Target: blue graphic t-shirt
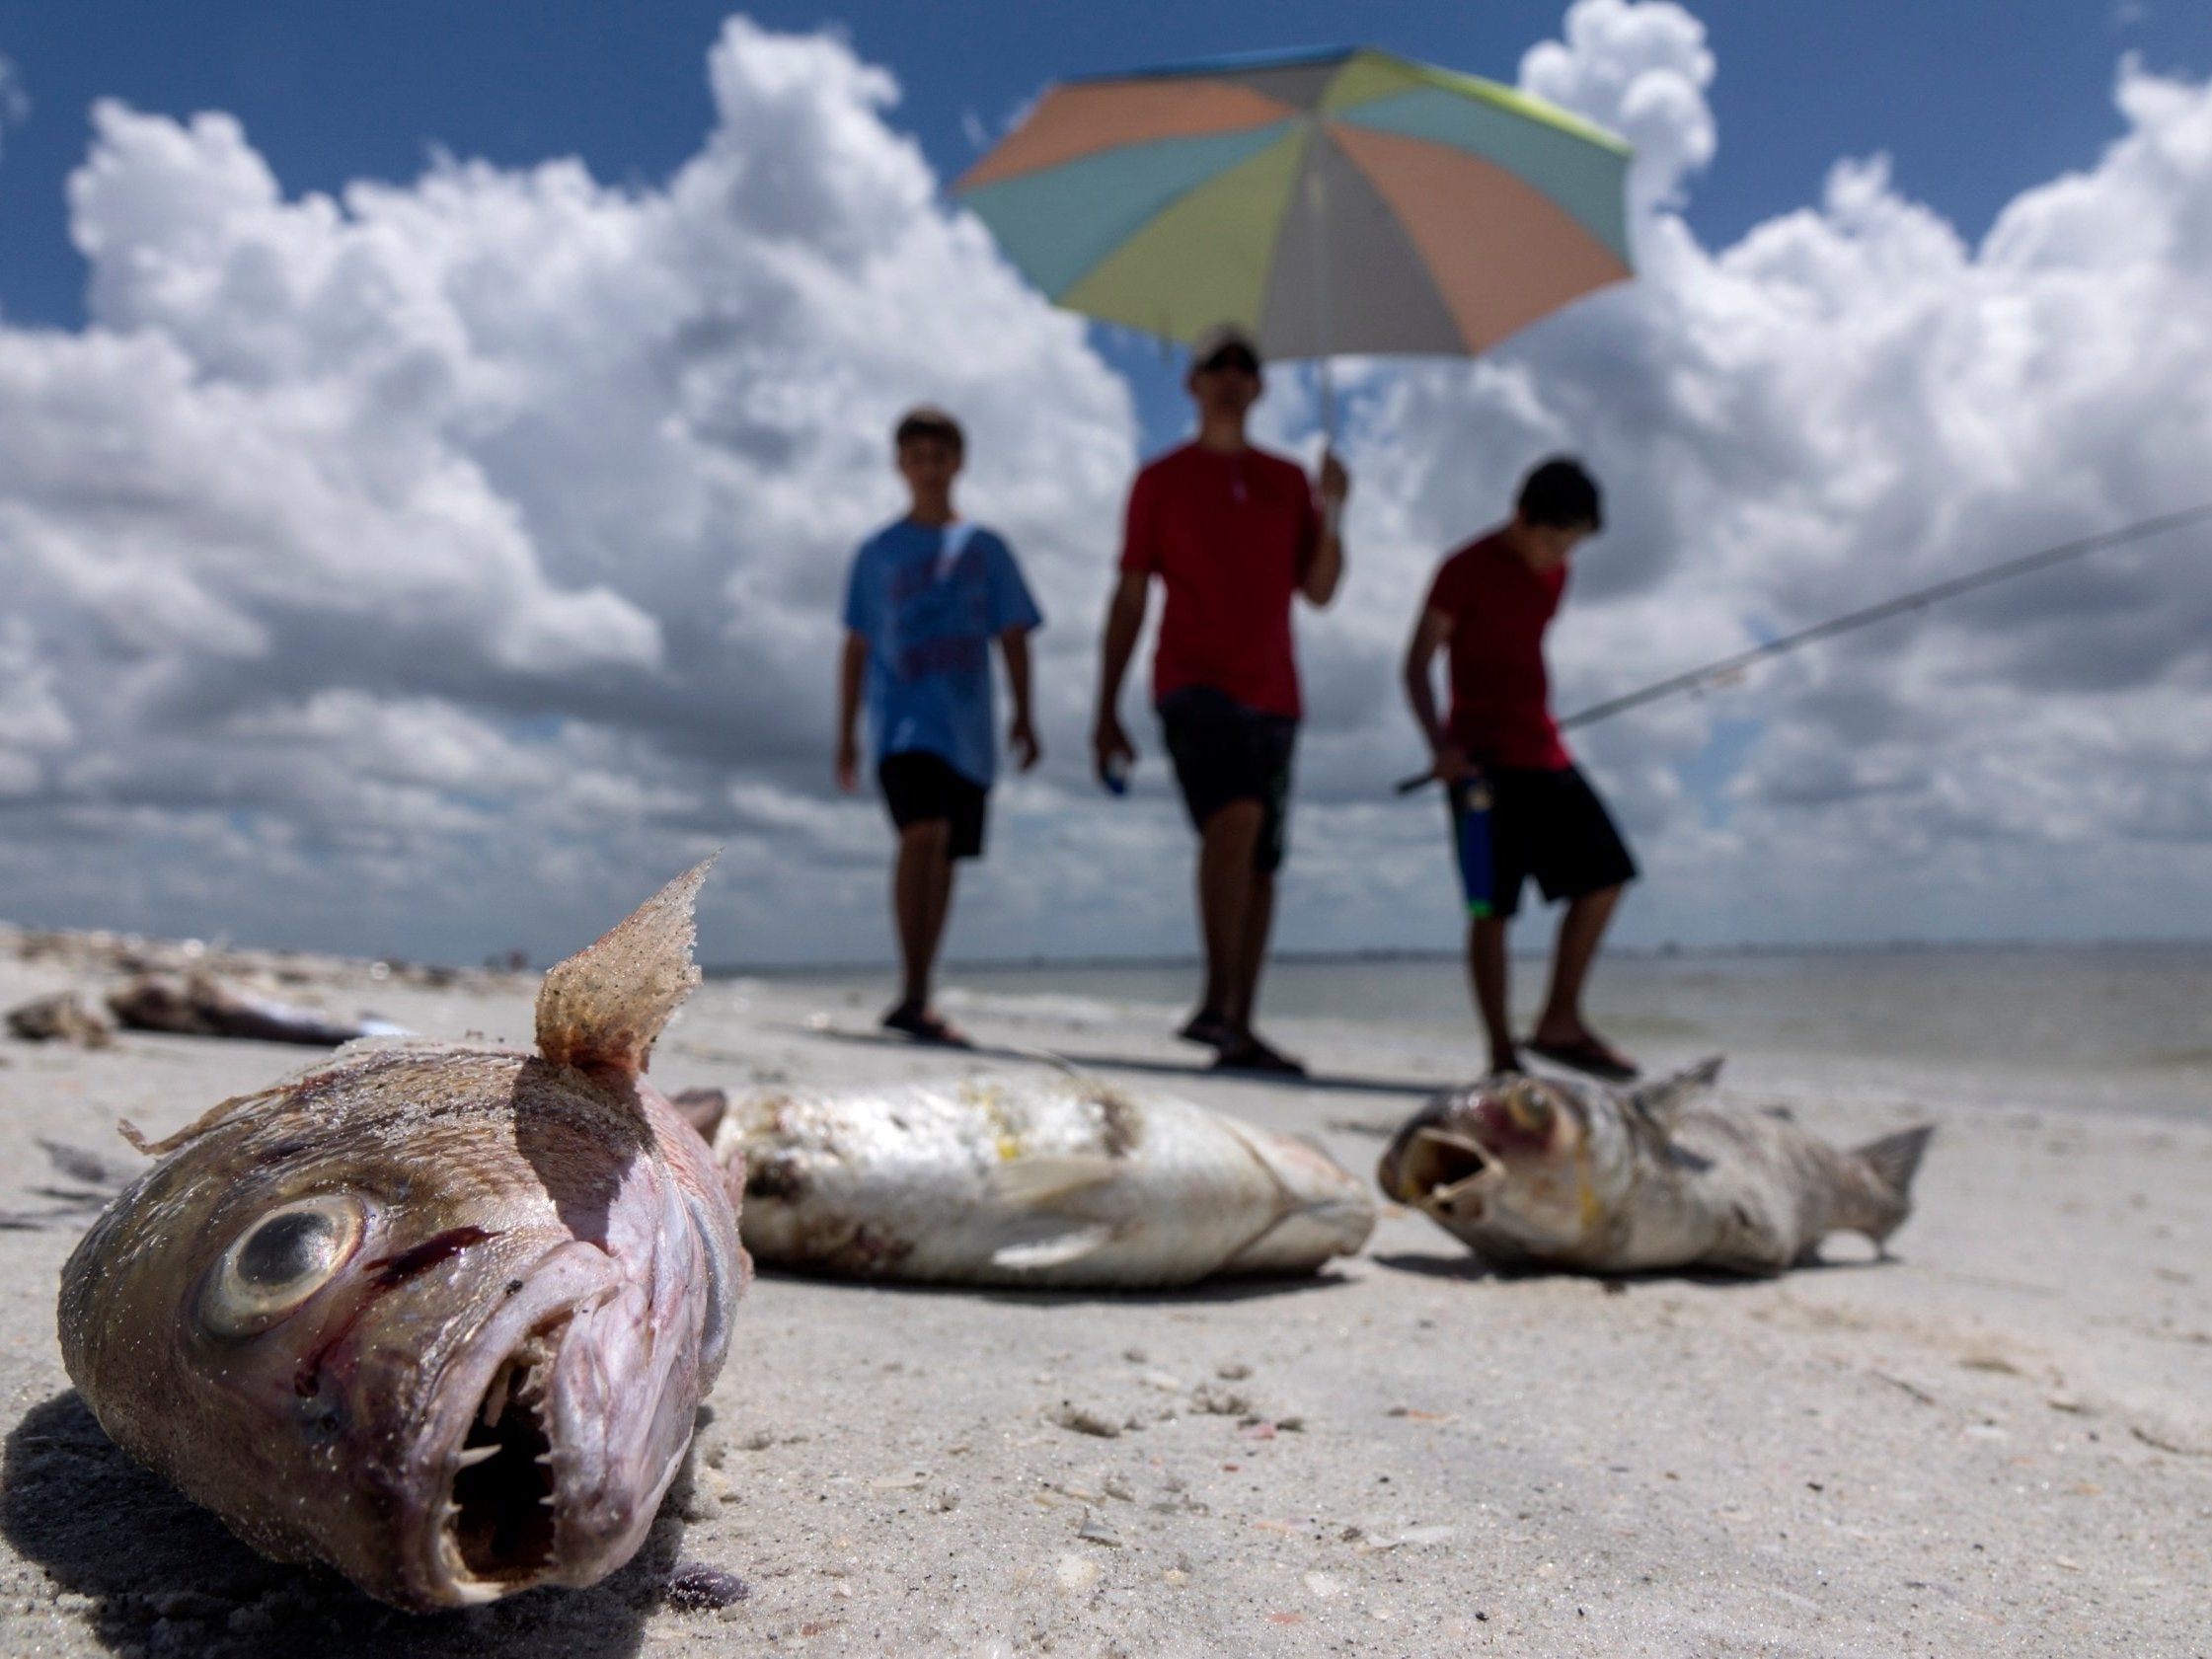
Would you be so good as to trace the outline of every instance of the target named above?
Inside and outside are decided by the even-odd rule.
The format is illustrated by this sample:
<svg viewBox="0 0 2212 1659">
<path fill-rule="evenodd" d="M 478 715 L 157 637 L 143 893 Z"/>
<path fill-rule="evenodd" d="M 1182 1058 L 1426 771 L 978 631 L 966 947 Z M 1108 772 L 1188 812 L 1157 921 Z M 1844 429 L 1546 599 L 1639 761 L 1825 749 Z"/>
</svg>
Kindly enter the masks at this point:
<svg viewBox="0 0 2212 1659">
<path fill-rule="evenodd" d="M 869 641 L 868 705 L 877 757 L 920 750 L 940 755 L 961 775 L 986 788 L 993 782 L 996 750 L 989 646 L 998 634 L 1011 627 L 1036 628 L 1042 619 L 1007 546 L 996 534 L 961 521 L 941 528 L 901 518 L 865 542 L 855 556 L 847 591 L 844 625 Z"/>
</svg>

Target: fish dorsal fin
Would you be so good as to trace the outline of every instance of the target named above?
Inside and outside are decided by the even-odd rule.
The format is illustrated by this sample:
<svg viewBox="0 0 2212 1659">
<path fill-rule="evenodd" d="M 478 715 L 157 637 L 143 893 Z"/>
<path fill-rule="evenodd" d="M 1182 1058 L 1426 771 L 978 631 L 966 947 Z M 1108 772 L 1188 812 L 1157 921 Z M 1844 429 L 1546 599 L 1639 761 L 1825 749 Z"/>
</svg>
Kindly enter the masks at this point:
<svg viewBox="0 0 2212 1659">
<path fill-rule="evenodd" d="M 1692 1098 L 1713 1087 L 1723 1063 L 1723 1056 L 1709 1057 L 1678 1073 L 1631 1092 L 1629 1100 L 1645 1122 L 1665 1136 L 1671 1135 L 1680 1113 Z"/>
<path fill-rule="evenodd" d="M 536 1040 L 544 1059 L 588 1071 L 611 1071 L 634 1078 L 646 1070 L 655 1038 L 701 977 L 692 960 L 694 900 L 713 860 L 712 856 L 672 881 L 595 943 L 548 971 L 536 1003 Z"/>
<path fill-rule="evenodd" d="M 1914 1127 L 1885 1136 L 1854 1149 L 1854 1155 L 1863 1161 L 1885 1186 L 1901 1199 L 1906 1197 L 1935 1126 L 1931 1124 Z"/>
</svg>

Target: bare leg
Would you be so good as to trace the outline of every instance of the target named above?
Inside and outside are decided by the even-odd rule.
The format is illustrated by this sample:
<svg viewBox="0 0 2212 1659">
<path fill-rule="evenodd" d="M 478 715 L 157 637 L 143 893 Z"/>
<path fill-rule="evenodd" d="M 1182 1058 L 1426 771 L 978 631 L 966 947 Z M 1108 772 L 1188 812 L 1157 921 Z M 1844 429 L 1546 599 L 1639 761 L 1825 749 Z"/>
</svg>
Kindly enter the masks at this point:
<svg viewBox="0 0 2212 1659">
<path fill-rule="evenodd" d="M 1508 959 L 1506 947 L 1510 919 L 1502 917 L 1479 917 L 1470 919 L 1467 944 L 1468 966 L 1478 1012 L 1484 1025 L 1489 1053 L 1490 1071 L 1519 1071 L 1519 1057 L 1510 1028 L 1508 1009 Z"/>
<path fill-rule="evenodd" d="M 1618 885 L 1569 900 L 1561 921 L 1549 995 L 1531 1039 L 1548 1044 L 1572 1044 L 1598 1041 L 1583 1020 L 1580 1005 L 1584 984 L 1606 928 L 1624 890 Z"/>
<path fill-rule="evenodd" d="M 951 824 L 946 819 L 928 819 L 911 824 L 901 832 L 893 878 L 893 907 L 903 966 L 902 1004 L 918 1012 L 928 1010 L 934 963 L 950 909 L 954 870 L 949 853 Z"/>
<path fill-rule="evenodd" d="M 1273 873 L 1253 871 L 1239 951 L 1238 978 L 1231 988 L 1232 1000 L 1224 1015 L 1229 1023 L 1241 1031 L 1250 1032 L 1256 1008 L 1258 985 L 1264 966 L 1266 946 L 1271 928 L 1275 885 Z"/>
<path fill-rule="evenodd" d="M 1196 872 L 1199 911 L 1207 976 L 1200 1013 L 1211 1013 L 1239 1031 L 1247 1016 L 1252 979 L 1243 965 L 1256 876 L 1252 858 L 1261 819 L 1259 801 L 1237 800 L 1218 808 L 1202 825 Z"/>
</svg>

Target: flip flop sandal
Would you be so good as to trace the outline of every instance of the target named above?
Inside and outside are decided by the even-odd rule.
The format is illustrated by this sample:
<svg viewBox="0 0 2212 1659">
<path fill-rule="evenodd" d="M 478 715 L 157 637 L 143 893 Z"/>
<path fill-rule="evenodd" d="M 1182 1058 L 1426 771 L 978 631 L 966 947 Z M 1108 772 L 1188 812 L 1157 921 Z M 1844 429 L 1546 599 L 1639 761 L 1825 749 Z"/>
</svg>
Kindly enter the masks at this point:
<svg viewBox="0 0 2212 1659">
<path fill-rule="evenodd" d="M 931 1045 L 965 1049 L 974 1046 L 965 1035 L 936 1015 L 909 1005 L 900 1005 L 884 1015 L 881 1023 L 885 1028 L 901 1032 L 917 1042 Z"/>
<path fill-rule="evenodd" d="M 1624 1083 L 1635 1080 L 1640 1074 L 1636 1066 L 1592 1036 L 1569 1043 L 1546 1043 L 1531 1037 L 1524 1040 L 1521 1046 L 1529 1052 L 1562 1066 L 1607 1082 Z"/>
<path fill-rule="evenodd" d="M 1306 1066 L 1296 1059 L 1281 1053 L 1256 1037 L 1249 1037 L 1241 1042 L 1219 1050 L 1210 1069 L 1218 1071 L 1241 1071 L 1303 1078 L 1308 1075 Z"/>
<path fill-rule="evenodd" d="M 1238 1040 L 1234 1028 L 1218 1017 L 1203 1012 L 1193 1016 L 1176 1034 L 1182 1040 L 1221 1050 L 1234 1046 Z"/>
</svg>

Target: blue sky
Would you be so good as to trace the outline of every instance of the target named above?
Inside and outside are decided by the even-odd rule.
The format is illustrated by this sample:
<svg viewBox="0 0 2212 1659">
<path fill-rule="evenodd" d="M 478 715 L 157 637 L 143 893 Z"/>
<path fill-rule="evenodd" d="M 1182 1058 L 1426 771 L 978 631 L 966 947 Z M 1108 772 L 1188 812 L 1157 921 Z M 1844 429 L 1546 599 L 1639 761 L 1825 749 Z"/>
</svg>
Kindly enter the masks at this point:
<svg viewBox="0 0 2212 1659">
<path fill-rule="evenodd" d="M 1564 711 L 2004 557 L 2197 503 L 2212 443 L 2212 7 L 2183 5 L 1553 0 L 1548 4 L 801 6 L 484 4 L 0 4 L 0 917 L 470 959 L 496 948 L 565 949 L 712 846 L 729 850 L 703 915 L 719 960 L 881 956 L 885 837 L 875 801 L 837 796 L 827 767 L 836 592 L 852 546 L 900 505 L 881 435 L 904 402 L 951 402 L 971 429 L 963 502 L 1013 540 L 1051 620 L 1036 647 L 1044 767 L 1002 789 L 989 862 L 961 890 L 955 955 L 1154 953 L 1189 947 L 1187 838 L 1136 692 L 1122 711 L 1148 754 L 1128 798 L 1105 809 L 1084 760 L 1098 613 L 1129 473 L 1183 421 L 1173 373 L 1151 347 L 1089 336 L 1024 286 L 943 189 L 1051 77 L 1356 38 L 1542 91 L 1638 144 L 1640 274 L 1517 335 L 1479 360 L 1346 363 L 1352 566 L 1337 605 L 1299 624 L 1309 707 L 1281 938 L 1299 947 L 1448 945 L 1458 925 L 1436 813 L 1388 794 L 1420 750 L 1396 689 L 1397 653 L 1439 554 L 1495 519 L 1531 460 L 1570 446 L 1607 482 L 1608 531 L 1585 549 L 1550 652 Z M 2202 532 L 2122 550 L 1791 655 L 1709 697 L 1670 699 L 1573 734 L 1647 870 L 1618 924 L 1625 943 L 2201 935 L 2212 908 L 2212 567 Z M 1297 377 L 1274 376 L 1261 427 L 1285 442 L 1311 429 Z"/>
<path fill-rule="evenodd" d="M 510 166 L 572 153 L 604 182 L 657 183 L 692 153 L 712 114 L 700 54 L 732 7 L 722 0 L 396 0 L 342 6 L 212 0 L 181 8 L 124 0 L 0 0 L 0 47 L 33 105 L 29 119 L 0 137 L 0 312 L 18 323 L 81 323 L 84 264 L 68 245 L 63 180 L 86 154 L 88 106 L 103 96 L 175 116 L 214 108 L 238 116 L 288 191 L 334 190 L 360 177 L 406 182 L 420 173 L 433 146 Z M 2133 51 L 2152 69 L 2200 77 L 2212 68 L 2212 7 L 2183 0 L 1951 0 L 1913 6 L 1891 0 L 1711 0 L 1697 8 L 1721 69 L 1708 96 L 1723 136 L 1716 160 L 1687 201 L 1687 221 L 1713 247 L 1812 198 L 1838 157 L 1889 154 L 1899 188 L 1974 238 L 2021 189 L 2085 163 L 2121 130 L 2110 97 L 2114 61 Z M 1558 25 L 1558 4 L 1372 0 L 1357 6 L 1291 0 L 1206 4 L 1135 0 L 1114 4 L 904 2 L 838 6 L 767 3 L 741 9 L 775 30 L 841 29 L 862 57 L 892 69 L 904 93 L 889 121 L 918 141 L 941 178 L 956 177 L 1021 105 L 1051 79 L 1236 51 L 1358 40 L 1510 82 L 1522 51 Z M 1182 408 L 1142 348 L 1115 358 L 1138 381 L 1149 441 L 1169 440 Z"/>
</svg>

